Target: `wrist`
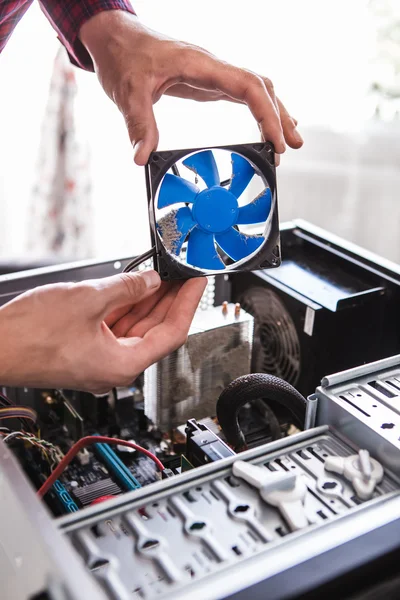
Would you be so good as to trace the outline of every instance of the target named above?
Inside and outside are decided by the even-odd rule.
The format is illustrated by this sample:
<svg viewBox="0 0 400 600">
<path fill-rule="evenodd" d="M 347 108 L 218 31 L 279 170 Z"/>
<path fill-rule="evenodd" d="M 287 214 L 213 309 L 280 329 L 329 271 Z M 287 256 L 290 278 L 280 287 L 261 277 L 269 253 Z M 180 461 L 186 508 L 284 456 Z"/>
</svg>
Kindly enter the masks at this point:
<svg viewBox="0 0 400 600">
<path fill-rule="evenodd" d="M 83 24 L 79 32 L 79 38 L 93 59 L 96 60 L 96 56 L 100 55 L 110 44 L 117 41 L 125 33 L 127 26 L 132 34 L 139 33 L 143 28 L 135 15 L 126 11 L 120 10 L 107 10 L 94 15 Z"/>
</svg>

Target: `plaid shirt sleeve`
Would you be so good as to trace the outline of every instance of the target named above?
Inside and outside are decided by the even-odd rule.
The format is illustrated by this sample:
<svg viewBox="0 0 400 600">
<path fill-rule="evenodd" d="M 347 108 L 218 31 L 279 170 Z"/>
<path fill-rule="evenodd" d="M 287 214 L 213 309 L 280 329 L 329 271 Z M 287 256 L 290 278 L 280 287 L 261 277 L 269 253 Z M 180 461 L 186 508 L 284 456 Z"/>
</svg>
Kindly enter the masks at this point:
<svg viewBox="0 0 400 600">
<path fill-rule="evenodd" d="M 110 10 L 123 10 L 135 14 L 129 0 L 41 0 L 40 4 L 43 11 L 57 33 L 60 40 L 66 48 L 69 54 L 72 63 L 86 70 L 93 71 L 93 64 L 89 54 L 83 45 L 78 36 L 81 26 L 89 19 L 93 16 L 103 11 Z"/>
</svg>

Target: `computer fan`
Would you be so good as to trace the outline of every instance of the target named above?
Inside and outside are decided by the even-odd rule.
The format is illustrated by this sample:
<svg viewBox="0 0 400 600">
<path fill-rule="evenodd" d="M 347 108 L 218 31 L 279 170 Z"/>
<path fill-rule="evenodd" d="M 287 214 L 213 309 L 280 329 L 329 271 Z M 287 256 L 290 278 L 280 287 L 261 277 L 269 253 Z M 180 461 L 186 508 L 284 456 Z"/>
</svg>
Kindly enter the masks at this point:
<svg viewBox="0 0 400 600">
<path fill-rule="evenodd" d="M 152 241 L 155 247 L 155 267 L 163 280 L 190 278 L 198 276 L 263 269 L 279 266 L 280 262 L 279 231 L 273 145 L 267 143 L 258 143 L 212 148 L 156 152 L 151 155 L 146 171 Z"/>
</svg>

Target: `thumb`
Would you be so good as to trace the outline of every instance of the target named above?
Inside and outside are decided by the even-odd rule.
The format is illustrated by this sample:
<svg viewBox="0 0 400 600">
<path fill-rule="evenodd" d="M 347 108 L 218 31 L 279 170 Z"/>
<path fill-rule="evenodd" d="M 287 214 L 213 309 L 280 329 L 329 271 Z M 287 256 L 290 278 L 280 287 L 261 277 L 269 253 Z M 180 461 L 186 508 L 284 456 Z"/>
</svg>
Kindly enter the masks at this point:
<svg viewBox="0 0 400 600">
<path fill-rule="evenodd" d="M 105 285 L 103 288 L 104 316 L 123 306 L 136 304 L 147 297 L 155 293 L 161 285 L 161 279 L 157 272 L 153 270 L 136 273 L 122 273 L 108 278 L 103 281 Z"/>
<path fill-rule="evenodd" d="M 136 164 L 143 167 L 147 162 L 151 152 L 157 148 L 159 139 L 159 134 L 153 110 L 153 104 L 151 94 L 143 93 L 136 93 L 132 99 L 129 108 L 124 111 L 124 115 L 130 139 L 133 145 L 135 153 L 134 159 Z"/>
</svg>

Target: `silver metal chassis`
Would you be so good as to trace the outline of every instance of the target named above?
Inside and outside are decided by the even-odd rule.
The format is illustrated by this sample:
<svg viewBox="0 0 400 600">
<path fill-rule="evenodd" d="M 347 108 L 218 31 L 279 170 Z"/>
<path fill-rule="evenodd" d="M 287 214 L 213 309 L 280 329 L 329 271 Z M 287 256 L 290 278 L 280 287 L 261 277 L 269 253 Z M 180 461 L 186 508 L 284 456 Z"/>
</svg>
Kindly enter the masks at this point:
<svg viewBox="0 0 400 600">
<path fill-rule="evenodd" d="M 191 598 L 201 600 L 207 599 L 215 600 L 229 597 L 242 591 L 244 598 L 249 598 L 247 588 L 265 582 L 264 598 L 286 598 L 284 591 L 268 590 L 268 580 L 281 574 L 285 577 L 286 571 L 357 539 L 389 523 L 394 523 L 400 515 L 400 492 L 393 492 L 336 518 L 320 527 L 312 527 L 305 531 L 294 533 L 261 554 L 247 559 L 245 563 L 213 574 L 187 589 L 177 590 L 162 596 L 166 600 L 170 598 L 179 599 L 187 598 L 189 592 Z M 89 508 L 69 516 L 61 518 L 58 522 L 60 529 L 68 534 L 99 522 L 116 518 L 121 514 L 144 505 L 150 501 L 155 503 L 169 493 L 184 491 L 190 484 L 201 485 L 231 473 L 231 465 L 238 457 L 230 457 L 216 463 L 195 469 L 180 476 L 156 483 L 111 501 L 104 506 Z M 329 426 L 322 426 L 298 434 L 282 440 L 241 453 L 240 459 L 257 462 L 257 458 L 265 456 L 298 443 L 306 441 L 329 431 Z M 371 560 L 377 548 L 371 545 L 367 554 Z M 351 561 L 349 556 L 347 562 Z"/>
<path fill-rule="evenodd" d="M 325 377 L 312 398 L 317 404 L 317 408 L 314 423 L 318 425 L 328 423 L 337 429 L 359 446 L 367 449 L 387 468 L 399 475 L 400 471 L 399 450 L 400 452 L 400 355 L 395 356 Z M 379 390 L 372 387 L 370 382 L 378 382 Z M 399 388 L 392 386 L 393 381 Z"/>
<path fill-rule="evenodd" d="M 75 527 L 124 510 L 134 503 L 146 500 L 197 480 L 210 479 L 230 466 L 232 458 L 199 468 L 178 478 L 162 481 L 99 506 L 83 510 L 72 519 L 68 517 L 55 521 L 37 497 L 19 465 L 7 447 L 0 440 L 0 596 L 2 600 L 31 600 L 35 595 L 46 591 L 51 600 L 105 600 L 106 596 L 86 569 L 65 534 Z M 195 598 L 256 598 L 279 600 L 300 595 L 316 586 L 399 546 L 400 532 L 400 496 L 393 494 L 309 532 L 306 536 L 294 534 L 290 543 L 277 546 L 268 557 L 258 556 L 225 577 L 209 582 L 205 580 L 190 594 Z M 358 445 L 366 447 L 390 469 L 399 473 L 398 415 L 379 394 L 372 394 L 382 417 L 377 422 L 395 422 L 397 439 L 391 429 L 374 428 L 368 418 L 337 396 L 348 389 L 348 382 L 400 367 L 400 356 L 325 378 L 309 406 L 307 425 L 324 424 L 318 431 L 324 432 L 328 423 Z M 110 275 L 121 270 L 130 259 L 118 259 L 102 262 L 92 261 L 33 270 L 0 277 L 0 306 L 24 291 L 43 284 L 61 281 L 79 280 Z M 318 235 L 341 248 L 349 250 L 397 275 L 400 271 L 399 267 L 302 221 L 280 225 L 282 229 L 297 226 L 313 235 Z M 265 447 L 242 453 L 241 458 L 253 459 L 265 452 Z M 293 441 L 308 440 L 314 433 L 309 430 L 292 437 Z M 268 446 L 268 452 L 281 448 L 283 440 Z"/>
</svg>

